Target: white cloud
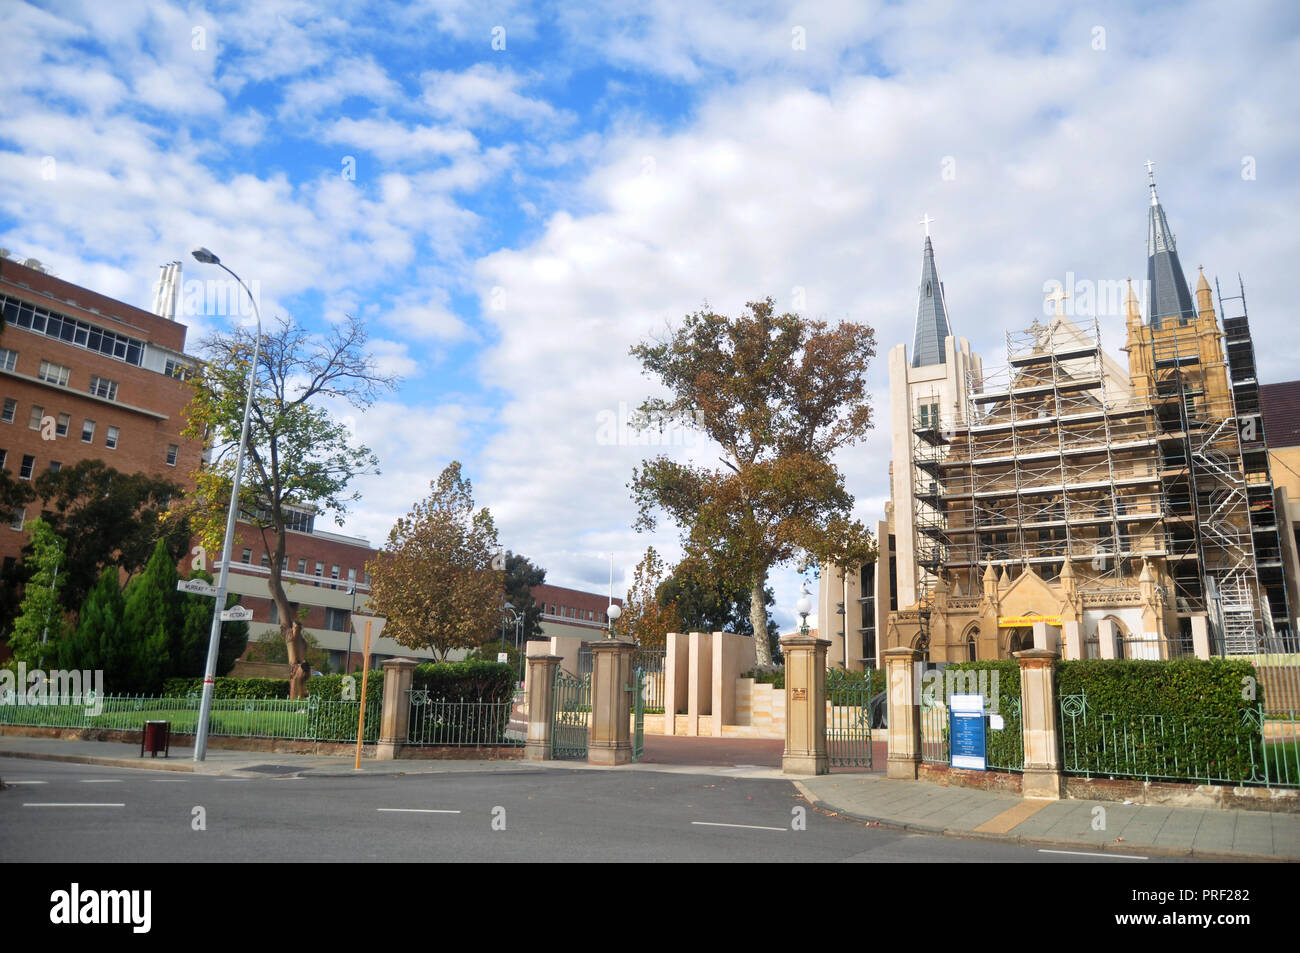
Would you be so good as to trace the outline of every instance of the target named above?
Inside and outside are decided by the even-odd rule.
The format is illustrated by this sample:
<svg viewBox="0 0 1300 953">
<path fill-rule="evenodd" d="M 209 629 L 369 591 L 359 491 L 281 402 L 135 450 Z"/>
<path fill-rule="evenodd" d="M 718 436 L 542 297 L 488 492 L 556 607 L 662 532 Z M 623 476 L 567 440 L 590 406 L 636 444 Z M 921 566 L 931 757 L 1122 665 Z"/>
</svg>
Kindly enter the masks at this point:
<svg viewBox="0 0 1300 953">
<path fill-rule="evenodd" d="M 528 82 L 509 68 L 477 64 L 466 71 L 429 71 L 421 76 L 424 101 L 436 115 L 446 116 L 466 127 L 480 127 L 492 124 L 501 118 L 531 122 L 564 123 L 570 119 L 543 100 L 529 98 L 517 91 Z"/>
</svg>

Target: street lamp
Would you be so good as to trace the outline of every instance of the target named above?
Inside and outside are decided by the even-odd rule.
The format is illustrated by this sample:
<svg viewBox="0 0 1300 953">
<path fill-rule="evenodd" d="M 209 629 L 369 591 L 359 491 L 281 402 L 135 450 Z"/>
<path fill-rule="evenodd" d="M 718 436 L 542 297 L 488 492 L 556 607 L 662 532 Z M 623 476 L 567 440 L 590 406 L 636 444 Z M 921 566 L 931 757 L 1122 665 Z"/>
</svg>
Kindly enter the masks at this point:
<svg viewBox="0 0 1300 953">
<path fill-rule="evenodd" d="M 349 643 L 346 657 L 344 674 L 350 674 L 351 638 L 354 626 L 356 597 L 356 584 L 354 580 L 350 582 L 348 591 L 351 596 L 351 609 L 348 624 L 348 633 Z"/>
<path fill-rule="evenodd" d="M 221 262 L 218 257 L 206 248 L 200 248 L 193 251 L 193 257 L 201 263 L 217 265 L 231 275 L 249 296 L 257 321 L 257 329 L 252 362 L 250 366 L 247 392 L 227 520 L 220 573 L 215 600 L 193 759 L 200 762 L 205 759 L 221 627 L 221 617 L 227 592 L 229 567 L 231 558 L 239 494 L 249 429 L 251 403 L 260 351 L 261 321 L 256 299 L 241 278 Z"/>
<path fill-rule="evenodd" d="M 614 638 L 614 628 L 616 620 L 621 616 L 621 609 L 619 605 L 611 602 L 607 608 L 607 617 L 609 622 L 607 638 Z"/>
<path fill-rule="evenodd" d="M 812 606 L 807 588 L 806 581 L 801 586 L 801 596 L 796 605 L 796 611 L 801 617 L 800 630 L 800 634 L 805 637 L 809 635 L 809 627 L 807 621 L 807 617 L 811 610 Z"/>
<path fill-rule="evenodd" d="M 500 651 L 505 652 L 505 636 L 507 617 L 507 613 L 510 613 L 512 617 L 516 615 L 515 608 L 511 602 L 507 601 L 503 603 L 502 630 Z"/>
</svg>

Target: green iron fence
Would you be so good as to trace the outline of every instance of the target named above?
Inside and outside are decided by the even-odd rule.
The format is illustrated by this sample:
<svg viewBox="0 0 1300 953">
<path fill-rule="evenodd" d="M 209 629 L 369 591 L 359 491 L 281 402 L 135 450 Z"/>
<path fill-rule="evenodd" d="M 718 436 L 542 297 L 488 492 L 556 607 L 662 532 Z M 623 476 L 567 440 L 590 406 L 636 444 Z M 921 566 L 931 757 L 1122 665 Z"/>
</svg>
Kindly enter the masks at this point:
<svg viewBox="0 0 1300 953">
<path fill-rule="evenodd" d="M 662 712 L 664 708 L 664 671 L 666 651 L 661 649 L 638 649 L 633 653 L 632 665 L 644 673 L 642 694 L 646 710 L 656 713 Z"/>
<path fill-rule="evenodd" d="M 554 682 L 552 733 L 552 758 L 563 760 L 585 760 L 587 756 L 588 728 L 591 706 L 591 677 L 578 678 L 558 668 Z"/>
<path fill-rule="evenodd" d="M 827 672 L 826 695 L 829 706 L 826 728 L 828 762 L 830 767 L 872 767 L 873 760 L 872 737 L 870 722 L 871 682 L 855 673 L 848 673 L 841 669 L 833 669 Z"/>
<path fill-rule="evenodd" d="M 427 690 L 412 689 L 407 691 L 409 708 L 407 741 L 409 745 L 426 746 L 516 747 L 525 744 L 525 732 L 509 727 L 515 703 L 513 699 L 501 701 L 456 701 L 431 697 Z"/>
<path fill-rule="evenodd" d="M 631 689 L 632 693 L 632 712 L 633 716 L 632 737 L 632 757 L 634 762 L 639 761 L 644 752 L 644 719 L 646 707 L 646 695 L 645 672 L 637 666 L 633 672 Z"/>
<path fill-rule="evenodd" d="M 1300 724 L 1294 711 L 1267 716 L 1262 705 L 1242 708 L 1236 723 L 1219 718 L 1138 713 L 1118 713 L 1096 710 L 1085 694 L 1063 695 L 1060 702 L 1063 766 L 1065 773 L 1080 776 L 1300 788 Z"/>
<path fill-rule="evenodd" d="M 212 699 L 209 736 L 260 738 L 300 741 L 339 742 L 356 741 L 360 701 L 324 700 L 311 695 L 305 699 Z M 29 726 L 77 729 L 140 730 L 146 720 L 169 721 L 173 735 L 196 734 L 201 696 L 195 693 L 185 697 L 127 696 L 105 696 L 101 698 L 71 698 L 67 704 L 47 705 L 0 703 L 0 725 Z M 362 741 L 377 742 L 382 701 L 372 697 L 368 702 Z"/>
<path fill-rule="evenodd" d="M 1020 698 L 1004 696 L 997 698 L 996 711 L 986 698 L 985 720 L 986 724 L 986 769 L 1022 773 L 1024 769 L 1023 735 Z M 932 698 L 930 693 L 923 692 L 920 709 L 921 723 L 922 761 L 943 764 L 950 764 L 949 715 L 947 694 Z M 996 716 L 1001 718 L 1001 728 L 996 728 Z"/>
</svg>

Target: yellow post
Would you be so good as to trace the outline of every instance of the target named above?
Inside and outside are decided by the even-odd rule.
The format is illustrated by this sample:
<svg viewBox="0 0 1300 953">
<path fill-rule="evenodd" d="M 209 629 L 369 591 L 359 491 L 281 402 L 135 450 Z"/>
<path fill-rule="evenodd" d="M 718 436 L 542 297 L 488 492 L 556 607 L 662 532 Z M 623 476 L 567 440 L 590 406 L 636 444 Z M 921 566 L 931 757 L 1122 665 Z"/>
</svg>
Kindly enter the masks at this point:
<svg viewBox="0 0 1300 953">
<path fill-rule="evenodd" d="M 365 711 L 366 711 L 366 692 L 372 621 L 368 619 L 366 623 L 363 652 L 362 690 L 358 721 L 357 737 L 354 770 L 360 770 Z"/>
</svg>

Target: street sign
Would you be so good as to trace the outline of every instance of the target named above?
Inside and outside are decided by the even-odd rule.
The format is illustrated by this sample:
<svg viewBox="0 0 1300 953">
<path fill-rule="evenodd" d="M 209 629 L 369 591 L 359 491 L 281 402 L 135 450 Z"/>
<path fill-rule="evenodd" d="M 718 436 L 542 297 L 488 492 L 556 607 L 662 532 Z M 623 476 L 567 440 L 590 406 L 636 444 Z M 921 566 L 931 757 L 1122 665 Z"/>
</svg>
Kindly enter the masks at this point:
<svg viewBox="0 0 1300 953">
<path fill-rule="evenodd" d="M 229 609 L 225 610 L 221 613 L 221 621 L 250 621 L 253 616 L 252 610 L 241 605 L 237 605 Z"/>
<path fill-rule="evenodd" d="M 979 770 L 986 770 L 986 741 L 984 711 L 984 696 L 980 694 L 954 694 L 949 697 L 951 756 L 951 767 Z"/>
<path fill-rule="evenodd" d="M 497 662 L 503 664 L 508 663 L 508 653 L 502 652 L 497 653 Z"/>
<path fill-rule="evenodd" d="M 217 593 L 217 587 L 213 585 L 208 584 L 196 579 L 178 581 L 177 586 L 177 590 L 194 594 L 215 597 Z"/>
<path fill-rule="evenodd" d="M 352 631 L 359 633 L 369 626 L 375 638 L 379 638 L 387 621 L 386 617 L 380 617 L 356 613 L 351 616 Z"/>
</svg>

